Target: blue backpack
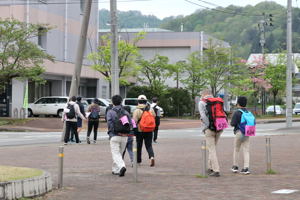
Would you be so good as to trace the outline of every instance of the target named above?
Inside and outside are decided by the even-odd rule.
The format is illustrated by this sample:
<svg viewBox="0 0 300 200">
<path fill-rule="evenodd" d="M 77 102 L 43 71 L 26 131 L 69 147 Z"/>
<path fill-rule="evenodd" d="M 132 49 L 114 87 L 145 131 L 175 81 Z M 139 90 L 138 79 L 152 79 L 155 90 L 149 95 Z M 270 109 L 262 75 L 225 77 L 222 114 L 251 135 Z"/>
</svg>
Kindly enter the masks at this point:
<svg viewBox="0 0 300 200">
<path fill-rule="evenodd" d="M 241 121 L 239 125 L 239 128 L 243 135 L 248 136 L 255 136 L 256 132 L 256 123 L 255 116 L 249 111 L 245 111 L 241 109 L 238 110 L 241 112 L 242 112 Z"/>
</svg>

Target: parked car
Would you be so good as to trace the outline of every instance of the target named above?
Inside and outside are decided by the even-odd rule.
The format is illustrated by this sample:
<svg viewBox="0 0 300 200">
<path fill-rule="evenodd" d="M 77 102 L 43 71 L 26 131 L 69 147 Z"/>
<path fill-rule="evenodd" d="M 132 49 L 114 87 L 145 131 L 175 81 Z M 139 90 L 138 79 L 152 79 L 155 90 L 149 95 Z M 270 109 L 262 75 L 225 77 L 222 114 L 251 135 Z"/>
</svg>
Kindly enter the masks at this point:
<svg viewBox="0 0 300 200">
<path fill-rule="evenodd" d="M 300 103 L 296 103 L 293 110 L 293 114 L 297 114 L 296 115 L 300 113 Z"/>
<path fill-rule="evenodd" d="M 280 107 L 282 106 L 276 105 L 275 106 L 275 113 L 278 114 L 284 114 L 284 110 Z M 266 113 L 269 114 L 274 113 L 274 105 L 270 105 L 272 106 L 268 106 L 266 110 Z"/>
<path fill-rule="evenodd" d="M 100 117 L 104 117 L 105 115 L 106 108 L 109 106 L 110 102 L 107 100 L 102 98 L 98 98 L 98 100 L 100 108 Z M 95 98 L 84 98 L 84 100 L 85 100 L 89 103 L 87 104 L 91 104 Z"/>
<path fill-rule="evenodd" d="M 138 98 L 124 98 L 122 104 L 124 106 L 130 106 L 131 110 L 131 113 L 133 113 L 136 108 L 136 107 L 138 104 Z M 163 109 L 160 107 L 160 112 L 162 118 L 164 114 L 164 113 Z M 150 104 L 151 104 L 149 101 L 147 102 Z"/>
<path fill-rule="evenodd" d="M 66 106 L 68 101 L 68 97 L 58 96 L 52 96 L 48 97 L 42 97 L 33 103 L 30 103 L 28 106 L 28 116 L 48 115 L 55 115 L 59 117 L 61 117 L 63 112 L 63 110 Z"/>
</svg>

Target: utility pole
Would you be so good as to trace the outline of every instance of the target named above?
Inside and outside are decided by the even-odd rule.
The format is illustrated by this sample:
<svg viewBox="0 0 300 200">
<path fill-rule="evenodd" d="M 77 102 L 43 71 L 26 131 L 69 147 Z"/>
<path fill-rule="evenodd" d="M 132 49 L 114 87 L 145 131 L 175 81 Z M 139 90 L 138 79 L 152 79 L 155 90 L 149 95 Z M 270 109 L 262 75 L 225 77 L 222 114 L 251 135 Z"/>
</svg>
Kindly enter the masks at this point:
<svg viewBox="0 0 300 200">
<path fill-rule="evenodd" d="M 89 22 L 90 14 L 91 10 L 92 0 L 86 0 L 85 3 L 85 7 L 83 15 L 83 21 L 82 21 L 80 37 L 78 45 L 74 72 L 72 78 L 71 86 L 69 94 L 69 97 L 76 96 L 78 95 L 78 90 L 80 82 L 80 78 L 83 60 L 83 57 L 86 44 L 87 33 Z"/>
<path fill-rule="evenodd" d="M 118 39 L 117 20 L 117 4 L 116 0 L 110 0 L 110 4 L 111 24 L 111 69 L 112 73 L 111 86 L 111 95 L 118 95 L 120 94 L 119 87 L 119 79 L 118 52 Z"/>
<path fill-rule="evenodd" d="M 292 0 L 288 0 L 287 5 L 287 60 L 286 79 L 286 126 L 287 128 L 292 127 L 292 66 L 293 68 L 292 59 Z"/>
</svg>

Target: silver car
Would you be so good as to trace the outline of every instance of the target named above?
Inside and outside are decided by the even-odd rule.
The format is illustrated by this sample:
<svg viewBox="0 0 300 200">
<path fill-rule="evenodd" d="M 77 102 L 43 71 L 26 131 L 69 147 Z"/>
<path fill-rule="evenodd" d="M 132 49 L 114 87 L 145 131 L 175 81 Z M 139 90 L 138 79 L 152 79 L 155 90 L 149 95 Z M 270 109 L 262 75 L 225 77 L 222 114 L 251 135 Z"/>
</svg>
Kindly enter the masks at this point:
<svg viewBox="0 0 300 200">
<path fill-rule="evenodd" d="M 293 110 L 293 114 L 297 114 L 296 115 L 300 113 L 300 103 L 296 103 Z"/>
</svg>

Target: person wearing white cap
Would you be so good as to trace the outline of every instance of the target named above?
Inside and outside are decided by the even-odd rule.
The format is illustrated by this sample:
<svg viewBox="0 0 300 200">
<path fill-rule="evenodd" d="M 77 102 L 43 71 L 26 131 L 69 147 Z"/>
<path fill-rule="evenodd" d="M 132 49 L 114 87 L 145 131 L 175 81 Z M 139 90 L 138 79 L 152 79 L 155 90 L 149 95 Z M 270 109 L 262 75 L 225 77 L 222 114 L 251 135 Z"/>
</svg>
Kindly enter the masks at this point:
<svg viewBox="0 0 300 200">
<path fill-rule="evenodd" d="M 143 141 L 145 141 L 145 145 L 150 161 L 150 166 L 152 167 L 155 165 L 154 154 L 153 150 L 152 145 L 153 132 L 143 132 L 141 129 L 139 124 L 143 114 L 144 114 L 144 111 L 150 111 L 153 117 L 155 117 L 156 116 L 154 111 L 150 107 L 150 106 L 147 102 L 147 97 L 144 95 L 139 95 L 138 98 L 138 104 L 135 111 L 133 113 L 133 119 L 137 122 L 138 128 L 138 132 L 136 133 L 137 145 L 137 162 L 139 165 L 142 161 L 142 157 L 141 155 L 142 151 Z"/>
</svg>

